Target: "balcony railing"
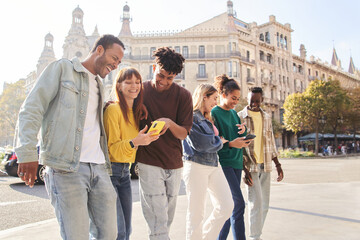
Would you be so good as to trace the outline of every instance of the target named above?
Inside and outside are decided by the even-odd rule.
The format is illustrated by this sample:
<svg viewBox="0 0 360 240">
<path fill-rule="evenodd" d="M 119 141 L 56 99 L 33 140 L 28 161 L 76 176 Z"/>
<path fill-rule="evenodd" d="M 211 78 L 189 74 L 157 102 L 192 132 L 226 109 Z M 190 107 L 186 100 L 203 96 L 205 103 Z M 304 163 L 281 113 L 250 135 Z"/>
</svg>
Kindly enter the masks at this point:
<svg viewBox="0 0 360 240">
<path fill-rule="evenodd" d="M 251 84 L 255 84 L 255 78 L 249 77 L 246 78 L 247 82 L 247 83 Z"/>
<path fill-rule="evenodd" d="M 238 57 L 243 61 L 254 64 L 256 60 L 250 60 L 249 58 L 241 56 L 241 53 L 237 51 L 231 51 L 233 52 L 221 53 L 204 53 L 206 54 L 199 56 L 201 55 L 197 53 L 195 54 L 189 54 L 184 58 L 187 59 L 221 59 L 233 57 Z M 149 55 L 127 55 L 122 58 L 128 60 L 143 61 L 151 61 L 155 58 L 154 57 Z"/>
</svg>

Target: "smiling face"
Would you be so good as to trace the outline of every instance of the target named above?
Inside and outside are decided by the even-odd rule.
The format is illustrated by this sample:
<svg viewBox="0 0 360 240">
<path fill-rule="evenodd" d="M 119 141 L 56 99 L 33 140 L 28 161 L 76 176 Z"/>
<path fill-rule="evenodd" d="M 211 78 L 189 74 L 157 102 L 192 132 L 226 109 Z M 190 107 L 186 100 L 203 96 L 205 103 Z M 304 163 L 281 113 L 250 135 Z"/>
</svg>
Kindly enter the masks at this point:
<svg viewBox="0 0 360 240">
<path fill-rule="evenodd" d="M 240 97 L 240 90 L 236 90 L 238 89 L 231 91 L 227 96 L 224 92 L 221 96 L 221 98 L 222 102 L 221 107 L 227 110 L 233 109 L 239 101 Z"/>
<path fill-rule="evenodd" d="M 155 89 L 157 92 L 161 92 L 165 91 L 169 89 L 173 83 L 174 77 L 175 79 L 176 74 L 167 72 L 167 71 L 161 68 L 157 65 L 154 73 L 154 77 L 152 80 L 152 85 Z"/>
<path fill-rule="evenodd" d="M 124 97 L 127 102 L 133 102 L 138 96 L 140 92 L 141 88 L 141 80 L 139 79 L 133 74 L 131 77 L 132 78 L 129 78 L 117 83 L 117 90 L 122 93 Z"/>
<path fill-rule="evenodd" d="M 260 111 L 260 107 L 263 100 L 262 94 L 260 93 L 254 93 L 250 92 L 248 96 L 248 109 L 252 111 L 256 111 L 256 112 Z"/>
<path fill-rule="evenodd" d="M 206 113 L 210 113 L 213 107 L 215 107 L 217 104 L 218 93 L 216 92 L 213 93 L 213 94 L 207 97 L 208 96 L 204 96 L 204 106 L 203 104 L 204 112 Z"/>
<path fill-rule="evenodd" d="M 121 61 L 124 55 L 124 49 L 118 44 L 115 43 L 105 50 L 101 45 L 96 48 L 96 53 L 97 55 L 95 59 L 94 68 L 95 74 L 100 76 L 101 78 L 105 78 L 108 73 L 117 68 Z"/>
</svg>

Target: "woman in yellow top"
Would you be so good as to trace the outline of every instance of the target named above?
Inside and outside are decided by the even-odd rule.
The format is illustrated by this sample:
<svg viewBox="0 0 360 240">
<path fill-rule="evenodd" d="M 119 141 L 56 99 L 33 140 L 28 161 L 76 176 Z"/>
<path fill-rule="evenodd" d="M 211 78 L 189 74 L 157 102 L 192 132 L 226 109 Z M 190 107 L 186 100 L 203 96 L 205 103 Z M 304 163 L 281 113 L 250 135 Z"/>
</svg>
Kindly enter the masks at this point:
<svg viewBox="0 0 360 240">
<path fill-rule="evenodd" d="M 117 215 L 118 235 L 117 240 L 128 240 L 131 232 L 132 195 L 131 188 L 129 165 L 135 161 L 137 147 L 141 145 L 147 145 L 158 139 L 159 136 L 151 136 L 151 133 L 146 133 L 147 126 L 139 132 L 140 115 L 142 115 L 143 93 L 142 81 L 141 76 L 137 70 L 129 67 L 120 70 L 114 82 L 113 89 L 117 101 L 107 107 L 104 114 L 104 123 L 107 136 L 109 153 L 112 167 L 112 174 L 111 179 L 118 196 L 117 205 Z"/>
</svg>

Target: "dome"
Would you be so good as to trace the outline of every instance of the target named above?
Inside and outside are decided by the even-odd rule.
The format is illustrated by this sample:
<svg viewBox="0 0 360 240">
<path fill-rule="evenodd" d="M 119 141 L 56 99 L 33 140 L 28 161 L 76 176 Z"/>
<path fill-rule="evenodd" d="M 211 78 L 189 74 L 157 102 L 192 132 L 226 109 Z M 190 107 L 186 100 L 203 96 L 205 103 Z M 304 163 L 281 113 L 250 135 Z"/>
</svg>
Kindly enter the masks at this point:
<svg viewBox="0 0 360 240">
<path fill-rule="evenodd" d="M 49 32 L 45 37 L 45 40 L 51 41 L 55 40 L 54 39 L 53 35 Z"/>
<path fill-rule="evenodd" d="M 125 11 L 129 12 L 130 10 L 129 6 L 126 4 L 123 8 L 124 13 Z"/>
<path fill-rule="evenodd" d="M 73 14 L 78 13 L 79 13 L 83 15 L 84 14 L 83 11 L 79 6 L 79 5 L 73 10 Z"/>
</svg>

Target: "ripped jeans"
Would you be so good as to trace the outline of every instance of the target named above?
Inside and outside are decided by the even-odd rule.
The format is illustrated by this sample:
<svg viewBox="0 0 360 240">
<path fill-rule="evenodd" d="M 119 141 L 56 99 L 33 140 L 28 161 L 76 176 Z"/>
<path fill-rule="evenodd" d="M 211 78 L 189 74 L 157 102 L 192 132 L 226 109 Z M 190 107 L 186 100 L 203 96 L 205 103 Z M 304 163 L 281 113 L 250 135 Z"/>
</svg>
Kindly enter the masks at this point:
<svg viewBox="0 0 360 240">
<path fill-rule="evenodd" d="M 182 168 L 176 169 L 165 169 L 158 167 L 140 163 L 138 163 L 139 173 L 139 185 L 142 210 L 148 226 L 149 238 L 151 240 L 169 240 L 169 230 L 175 214 L 176 202 L 180 187 L 182 175 Z"/>
</svg>

